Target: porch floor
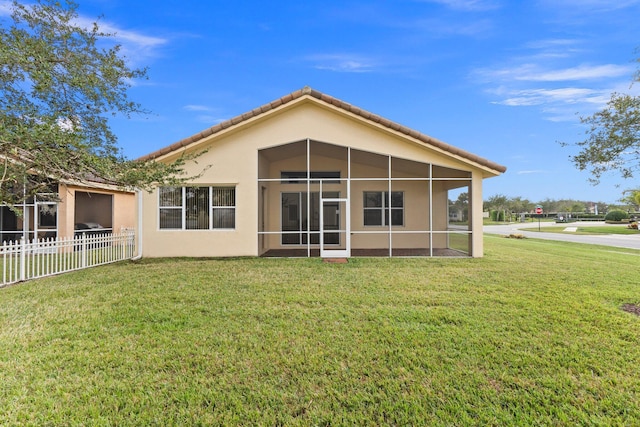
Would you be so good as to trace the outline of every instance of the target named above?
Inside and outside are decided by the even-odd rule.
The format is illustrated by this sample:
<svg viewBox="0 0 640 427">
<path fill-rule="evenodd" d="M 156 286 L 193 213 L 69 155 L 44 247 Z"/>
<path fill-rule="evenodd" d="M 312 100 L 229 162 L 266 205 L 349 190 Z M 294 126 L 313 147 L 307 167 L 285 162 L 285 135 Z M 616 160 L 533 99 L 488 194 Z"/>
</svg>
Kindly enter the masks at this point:
<svg viewBox="0 0 640 427">
<path fill-rule="evenodd" d="M 264 253 L 261 257 L 307 257 L 307 248 L 288 248 L 286 249 L 271 249 Z M 429 257 L 429 248 L 398 248 L 392 250 L 392 257 Z M 371 249 L 351 249 L 351 257 L 389 257 L 389 250 L 385 248 Z M 433 257 L 470 257 L 467 253 L 458 250 L 446 248 L 433 248 Z M 316 248 L 312 248 L 310 251 L 310 257 L 320 257 L 320 251 Z"/>
</svg>

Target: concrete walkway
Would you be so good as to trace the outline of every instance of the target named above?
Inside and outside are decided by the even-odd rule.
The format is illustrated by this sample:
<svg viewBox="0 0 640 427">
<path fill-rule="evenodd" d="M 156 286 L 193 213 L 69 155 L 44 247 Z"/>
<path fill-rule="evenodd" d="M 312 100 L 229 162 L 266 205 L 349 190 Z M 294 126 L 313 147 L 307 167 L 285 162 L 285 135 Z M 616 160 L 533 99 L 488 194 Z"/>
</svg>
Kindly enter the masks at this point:
<svg viewBox="0 0 640 427">
<path fill-rule="evenodd" d="M 531 231 L 523 231 L 522 228 L 538 228 L 538 222 L 527 222 L 525 223 L 515 223 L 504 225 L 491 225 L 483 227 L 484 233 L 502 235 L 521 234 L 529 238 L 563 241 L 601 245 L 624 248 L 635 249 L 640 249 L 640 234 L 632 235 L 619 235 L 615 234 L 607 235 L 582 235 L 563 233 L 558 233 Z M 608 225 L 603 222 L 597 221 L 587 221 L 583 222 L 573 222 L 566 226 L 577 227 L 600 226 Z M 541 222 L 539 227 L 561 226 L 567 223 Z"/>
</svg>

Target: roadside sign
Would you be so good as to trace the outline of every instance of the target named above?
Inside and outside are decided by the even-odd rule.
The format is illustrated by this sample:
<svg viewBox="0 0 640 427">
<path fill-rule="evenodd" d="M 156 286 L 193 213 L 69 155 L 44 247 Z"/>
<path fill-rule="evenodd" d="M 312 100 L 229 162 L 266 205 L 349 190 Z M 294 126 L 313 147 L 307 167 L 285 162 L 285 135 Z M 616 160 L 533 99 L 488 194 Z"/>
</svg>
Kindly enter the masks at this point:
<svg viewBox="0 0 640 427">
<path fill-rule="evenodd" d="M 538 205 L 537 205 L 535 209 L 535 214 L 538 215 L 538 220 L 539 230 L 540 232 L 540 219 L 543 212 L 543 210 L 542 206 Z"/>
</svg>

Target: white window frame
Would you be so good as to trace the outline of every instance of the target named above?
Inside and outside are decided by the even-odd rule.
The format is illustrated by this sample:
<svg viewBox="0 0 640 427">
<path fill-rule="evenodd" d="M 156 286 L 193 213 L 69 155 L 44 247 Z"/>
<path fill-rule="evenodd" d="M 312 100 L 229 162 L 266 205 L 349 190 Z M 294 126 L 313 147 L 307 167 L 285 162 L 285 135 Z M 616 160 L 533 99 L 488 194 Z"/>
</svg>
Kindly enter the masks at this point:
<svg viewBox="0 0 640 427">
<path fill-rule="evenodd" d="M 385 214 L 388 212 L 388 221 L 391 222 L 392 218 L 392 211 L 402 210 L 402 224 L 390 224 L 394 227 L 403 227 L 405 224 L 405 191 L 392 191 L 389 193 L 388 191 L 366 190 L 363 193 L 363 225 L 366 227 L 388 227 L 389 223 L 385 220 L 387 219 Z M 369 207 L 365 206 L 366 197 L 366 193 L 379 193 L 382 201 L 382 206 L 378 207 Z M 381 215 L 381 220 L 379 224 L 366 224 L 366 218 L 365 211 L 380 211 Z M 393 193 L 400 193 L 402 196 L 402 207 L 395 207 L 389 206 L 390 202 L 389 195 Z"/>
<path fill-rule="evenodd" d="M 236 222 L 236 186 L 210 186 L 209 197 L 209 203 L 210 217 L 209 221 L 211 230 L 234 230 Z M 215 227 L 214 220 L 215 215 L 214 214 L 216 210 L 233 210 L 233 222 L 234 226 L 227 228 L 219 227 Z M 233 190 L 233 205 L 214 205 L 214 190 Z"/>
</svg>

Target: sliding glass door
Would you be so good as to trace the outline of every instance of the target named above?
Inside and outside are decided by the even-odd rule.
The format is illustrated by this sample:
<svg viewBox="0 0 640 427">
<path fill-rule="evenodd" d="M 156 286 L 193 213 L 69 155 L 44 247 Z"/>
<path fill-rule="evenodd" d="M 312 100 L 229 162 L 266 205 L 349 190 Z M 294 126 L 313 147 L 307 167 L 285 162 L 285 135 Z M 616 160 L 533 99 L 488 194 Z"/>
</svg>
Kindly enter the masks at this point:
<svg viewBox="0 0 640 427">
<path fill-rule="evenodd" d="M 281 229 L 282 233 L 281 244 L 286 245 L 303 245 L 309 243 L 316 245 L 320 243 L 320 201 L 319 192 L 312 192 L 308 202 L 306 192 L 283 192 L 281 196 Z M 324 231 L 323 239 L 325 245 L 340 245 L 340 236 L 338 232 L 331 232 L 331 230 L 338 230 L 340 226 L 340 211 L 338 202 L 327 201 L 323 203 Z M 334 199 L 339 198 L 339 192 L 323 192 L 323 199 Z"/>
</svg>

